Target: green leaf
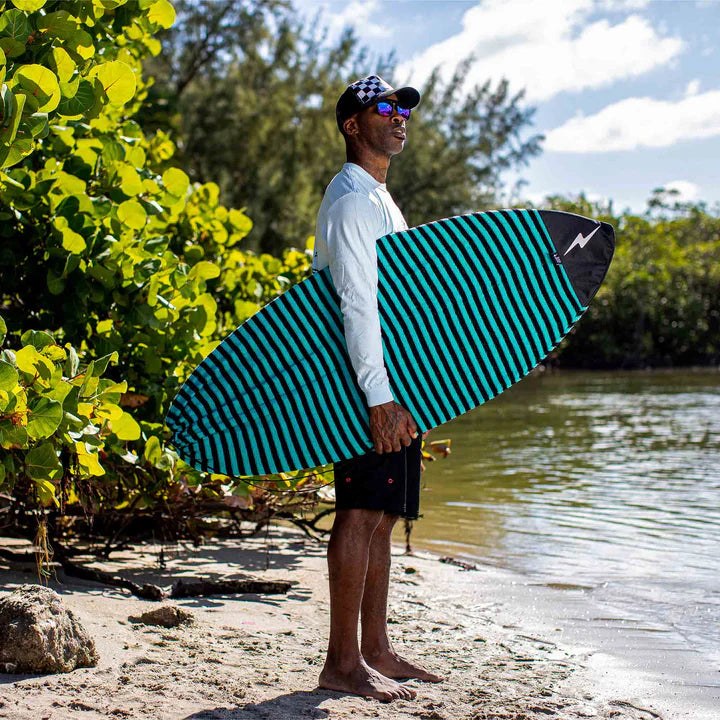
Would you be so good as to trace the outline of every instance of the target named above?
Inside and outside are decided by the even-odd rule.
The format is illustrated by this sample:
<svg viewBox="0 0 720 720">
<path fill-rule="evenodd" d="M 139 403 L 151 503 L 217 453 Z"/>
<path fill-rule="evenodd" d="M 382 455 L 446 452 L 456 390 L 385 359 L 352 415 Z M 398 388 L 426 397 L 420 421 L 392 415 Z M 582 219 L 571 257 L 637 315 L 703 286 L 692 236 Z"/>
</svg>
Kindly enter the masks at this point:
<svg viewBox="0 0 720 720">
<path fill-rule="evenodd" d="M 27 131 L 34 137 L 45 137 L 49 131 L 48 117 L 47 113 L 34 113 L 21 123 L 21 129 Z"/>
<path fill-rule="evenodd" d="M 144 227 L 147 219 L 146 212 L 140 203 L 135 200 L 129 200 L 120 204 L 117 210 L 118 219 L 124 224 L 133 229 L 140 229 Z"/>
<path fill-rule="evenodd" d="M 202 280 L 211 279 L 220 276 L 220 268 L 212 262 L 206 261 L 200 261 L 192 267 L 189 274 L 189 278 Z"/>
<path fill-rule="evenodd" d="M 0 389 L 9 392 L 13 391 L 18 385 L 18 381 L 19 377 L 16 368 L 4 361 L 0 359 Z"/>
<path fill-rule="evenodd" d="M 44 6 L 46 0 L 12 0 L 13 4 L 20 10 L 30 13 L 30 12 L 34 12 Z"/>
<path fill-rule="evenodd" d="M 0 421 L 0 447 L 6 449 L 19 448 L 23 448 L 27 447 L 28 439 L 26 428 L 22 426 L 13 426 L 10 421 Z"/>
<path fill-rule="evenodd" d="M 119 440 L 128 441 L 140 439 L 141 433 L 141 429 L 139 425 L 131 415 L 124 410 L 122 415 L 118 420 L 112 421 L 112 430 L 118 438 Z"/>
<path fill-rule="evenodd" d="M 83 398 L 88 398 L 92 396 L 97 389 L 99 378 L 92 376 L 93 362 L 91 362 L 85 372 L 85 376 L 78 395 Z"/>
<path fill-rule="evenodd" d="M 4 36 L 8 36 L 18 43 L 23 44 L 23 50 L 32 30 L 32 28 L 28 18 L 25 13 L 18 9 L 12 9 L 0 13 L 0 34 Z"/>
<path fill-rule="evenodd" d="M 62 403 L 70 392 L 73 390 L 73 385 L 66 381 L 60 381 L 52 387 L 52 389 L 45 393 L 44 396 L 58 401 Z"/>
<path fill-rule="evenodd" d="M 54 227 L 61 233 L 62 239 L 62 247 L 71 253 L 76 254 L 80 254 L 86 250 L 86 243 L 84 239 L 81 235 L 70 228 L 67 218 L 63 216 L 58 216 L 53 221 Z"/>
<path fill-rule="evenodd" d="M 230 222 L 236 229 L 238 231 L 245 234 L 249 233 L 252 228 L 252 221 L 246 214 L 239 210 L 235 209 L 231 209 L 228 214 L 228 218 Z"/>
<path fill-rule="evenodd" d="M 60 83 L 67 83 L 73 75 L 76 69 L 76 64 L 64 48 L 60 47 L 54 47 L 48 59 L 50 66 L 56 74 Z"/>
<path fill-rule="evenodd" d="M 54 295 L 59 295 L 65 290 L 65 280 L 61 277 L 55 274 L 52 270 L 48 269 L 46 279 L 49 292 Z"/>
<path fill-rule="evenodd" d="M 105 474 L 105 471 L 99 463 L 98 453 L 91 450 L 87 442 L 75 442 L 75 447 L 77 454 L 79 464 L 81 469 L 85 474 L 93 476 L 101 476 Z"/>
<path fill-rule="evenodd" d="M 159 461 L 162 455 L 162 451 L 160 442 L 157 436 L 151 435 L 146 442 L 144 452 L 144 457 L 146 461 L 153 465 Z"/>
<path fill-rule="evenodd" d="M 119 106 L 125 104 L 136 94 L 136 79 L 131 67 L 122 61 L 111 61 L 102 63 L 93 67 L 88 75 L 90 79 L 97 78 L 101 83 L 111 105 Z"/>
<path fill-rule="evenodd" d="M 29 412 L 27 429 L 28 435 L 31 439 L 37 439 L 48 438 L 53 434 L 59 425 L 63 417 L 63 413 L 62 404 L 58 401 L 49 399 L 45 397 L 41 397 L 38 402 L 29 408 Z"/>
<path fill-rule="evenodd" d="M 30 345 L 22 348 L 15 354 L 16 366 L 23 372 L 33 376 L 37 374 L 41 377 L 45 377 L 49 378 L 54 368 L 53 364 L 48 360 L 39 354 L 37 350 L 34 346 Z"/>
<path fill-rule="evenodd" d="M 63 469 L 52 443 L 46 442 L 28 451 L 25 458 L 25 469 L 28 476 L 33 479 L 41 479 L 52 480 L 61 476 Z"/>
<path fill-rule="evenodd" d="M 18 93 L 20 87 L 26 93 L 38 101 L 38 112 L 50 112 L 56 109 L 60 100 L 60 89 L 57 76 L 50 69 L 38 64 L 22 65 L 15 73 L 13 90 Z"/>
<path fill-rule="evenodd" d="M 49 480 L 41 478 L 38 478 L 33 480 L 36 486 L 37 493 L 40 504 L 48 504 L 52 502 L 57 506 L 59 506 L 59 502 L 56 496 L 56 486 Z"/>
<path fill-rule="evenodd" d="M 93 84 L 84 79 L 80 81 L 76 91 L 72 97 L 63 97 L 60 102 L 57 109 L 58 114 L 64 116 L 70 116 L 81 115 L 91 108 L 96 99 Z"/>
<path fill-rule="evenodd" d="M 147 16 L 151 23 L 156 24 L 165 29 L 170 28 L 174 23 L 176 15 L 175 10 L 171 3 L 167 0 L 157 0 L 150 8 Z"/>
<path fill-rule="evenodd" d="M 109 402 L 103 402 L 95 408 L 95 418 L 102 419 L 107 419 L 111 421 L 120 419 L 124 412 L 120 406 Z"/>
<path fill-rule="evenodd" d="M 74 46 L 74 50 L 84 61 L 94 56 L 95 52 L 95 46 L 92 37 L 85 31 L 81 29 L 76 29 L 71 35 L 69 39 Z"/>
<path fill-rule="evenodd" d="M 185 172 L 177 168 L 170 168 L 162 174 L 163 184 L 166 190 L 172 195 L 178 197 L 184 197 L 189 187 L 189 178 Z"/>
<path fill-rule="evenodd" d="M 21 335 L 21 341 L 23 345 L 31 345 L 38 350 L 41 350 L 46 347 L 55 343 L 54 339 L 52 335 L 44 331 L 28 330 Z"/>
<path fill-rule="evenodd" d="M 11 145 L 5 147 L 0 149 L 0 167 L 4 168 L 11 167 L 19 162 L 25 157 L 31 153 L 33 148 L 33 138 L 24 138 L 22 139 L 16 138 Z"/>
<path fill-rule="evenodd" d="M 63 40 L 69 40 L 77 30 L 78 26 L 77 21 L 65 10 L 58 11 L 38 16 L 36 20 L 37 28 L 52 38 L 57 38 Z"/>
<path fill-rule="evenodd" d="M 111 361 L 116 363 L 119 356 L 117 350 L 93 361 L 92 366 L 92 376 L 98 377 L 102 375 Z"/>
<path fill-rule="evenodd" d="M 118 169 L 118 173 L 120 181 L 120 188 L 125 195 L 132 196 L 136 196 L 144 191 L 142 180 L 135 169 L 128 164 L 124 164 Z"/>
<path fill-rule="evenodd" d="M 14 58 L 22 55 L 25 51 L 25 44 L 14 39 L 15 38 L 4 36 L 6 37 L 0 37 L 0 47 L 8 58 Z"/>
<path fill-rule="evenodd" d="M 2 96 L 4 112 L 4 117 L 2 129 L 0 129 L 0 142 L 11 144 L 16 137 L 19 128 L 26 99 L 24 95 L 15 95 L 7 86 L 3 86 L 2 91 Z"/>
<path fill-rule="evenodd" d="M 0 315 L 0 345 L 2 345 L 3 344 L 7 334 L 7 326 L 3 318 Z"/>
</svg>

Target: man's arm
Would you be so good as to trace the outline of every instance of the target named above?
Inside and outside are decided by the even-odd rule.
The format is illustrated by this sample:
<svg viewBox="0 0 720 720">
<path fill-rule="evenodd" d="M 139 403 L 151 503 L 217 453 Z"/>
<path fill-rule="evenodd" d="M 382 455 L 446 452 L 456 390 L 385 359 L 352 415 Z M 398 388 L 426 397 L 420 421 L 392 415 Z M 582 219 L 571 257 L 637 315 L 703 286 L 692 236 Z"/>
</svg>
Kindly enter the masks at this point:
<svg viewBox="0 0 720 720">
<path fill-rule="evenodd" d="M 334 203 L 328 214 L 327 239 L 330 273 L 339 296 L 349 357 L 370 410 L 370 424 L 375 448 L 378 453 L 400 450 L 401 443 L 408 446 L 417 429 L 411 415 L 393 400 L 384 361 L 377 303 L 377 258 L 375 242 L 382 234 L 383 226 L 379 208 L 366 196 L 351 192 Z"/>
</svg>

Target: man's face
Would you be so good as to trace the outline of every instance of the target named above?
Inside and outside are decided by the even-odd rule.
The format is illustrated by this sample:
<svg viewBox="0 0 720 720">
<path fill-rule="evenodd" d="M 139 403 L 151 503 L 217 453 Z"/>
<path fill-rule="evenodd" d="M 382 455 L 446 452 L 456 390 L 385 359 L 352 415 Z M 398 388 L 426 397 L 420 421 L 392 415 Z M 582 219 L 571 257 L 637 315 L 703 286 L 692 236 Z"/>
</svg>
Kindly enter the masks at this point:
<svg viewBox="0 0 720 720">
<path fill-rule="evenodd" d="M 393 109 L 392 115 L 388 117 L 380 116 L 374 104 L 357 113 L 355 118 L 359 132 L 357 138 L 369 145 L 375 150 L 389 156 L 395 155 L 403 150 L 406 139 L 406 121 Z M 397 100 L 397 96 L 393 93 L 388 99 Z"/>
</svg>

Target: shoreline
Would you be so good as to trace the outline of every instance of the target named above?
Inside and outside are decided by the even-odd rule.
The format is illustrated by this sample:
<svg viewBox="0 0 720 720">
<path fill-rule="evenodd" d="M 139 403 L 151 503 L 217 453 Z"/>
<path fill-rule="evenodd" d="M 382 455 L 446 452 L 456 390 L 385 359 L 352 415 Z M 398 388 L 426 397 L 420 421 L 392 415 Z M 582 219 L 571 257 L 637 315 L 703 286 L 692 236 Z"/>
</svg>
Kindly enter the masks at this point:
<svg viewBox="0 0 720 720">
<path fill-rule="evenodd" d="M 636 720 L 709 720 L 702 707 L 682 707 L 659 678 L 632 670 L 607 654 L 571 641 L 561 629 L 538 621 L 537 593 L 509 571 L 477 563 L 478 569 L 469 571 L 439 561 L 439 556 L 422 549 L 410 557 L 394 544 L 389 603 L 389 627 L 396 651 L 449 678 L 438 686 L 409 681 L 419 695 L 413 700 L 384 703 L 316 688 L 323 662 L 329 617 L 325 548 L 293 528 L 274 524 L 266 547 L 265 536 L 227 540 L 211 540 L 199 548 L 164 546 L 166 568 L 157 567 L 158 545 L 140 544 L 91 567 L 118 572 L 135 581 L 168 586 L 179 577 L 227 578 L 248 574 L 270 580 L 290 580 L 294 583 L 287 595 L 247 595 L 167 600 L 195 615 L 195 624 L 169 629 L 133 624 L 127 618 L 161 605 L 132 597 L 127 591 L 72 578 L 49 582 L 94 637 L 100 657 L 98 666 L 50 676 L 0 675 L 0 717 L 15 720 L 74 718 L 208 719 L 263 718 L 271 719 L 371 717 L 438 720 L 535 720 L 541 718 L 624 718 Z M 37 583 L 33 568 L 0 560 L 0 596 L 25 582 Z"/>
</svg>

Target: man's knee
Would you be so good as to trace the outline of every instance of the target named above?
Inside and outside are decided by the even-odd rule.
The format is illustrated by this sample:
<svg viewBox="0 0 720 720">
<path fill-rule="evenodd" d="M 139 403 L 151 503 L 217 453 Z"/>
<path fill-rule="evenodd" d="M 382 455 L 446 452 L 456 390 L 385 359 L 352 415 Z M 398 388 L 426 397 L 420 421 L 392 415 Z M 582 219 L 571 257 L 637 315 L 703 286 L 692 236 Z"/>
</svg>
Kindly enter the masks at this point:
<svg viewBox="0 0 720 720">
<path fill-rule="evenodd" d="M 396 523 L 401 515 L 392 513 L 385 512 L 382 517 L 381 521 L 378 525 L 377 530 L 380 530 L 384 532 L 391 533 Z"/>
<path fill-rule="evenodd" d="M 333 531 L 346 530 L 354 532 L 354 533 L 371 535 L 384 519 L 384 514 L 382 510 L 375 510 L 359 508 L 346 509 L 336 510 Z"/>
</svg>

